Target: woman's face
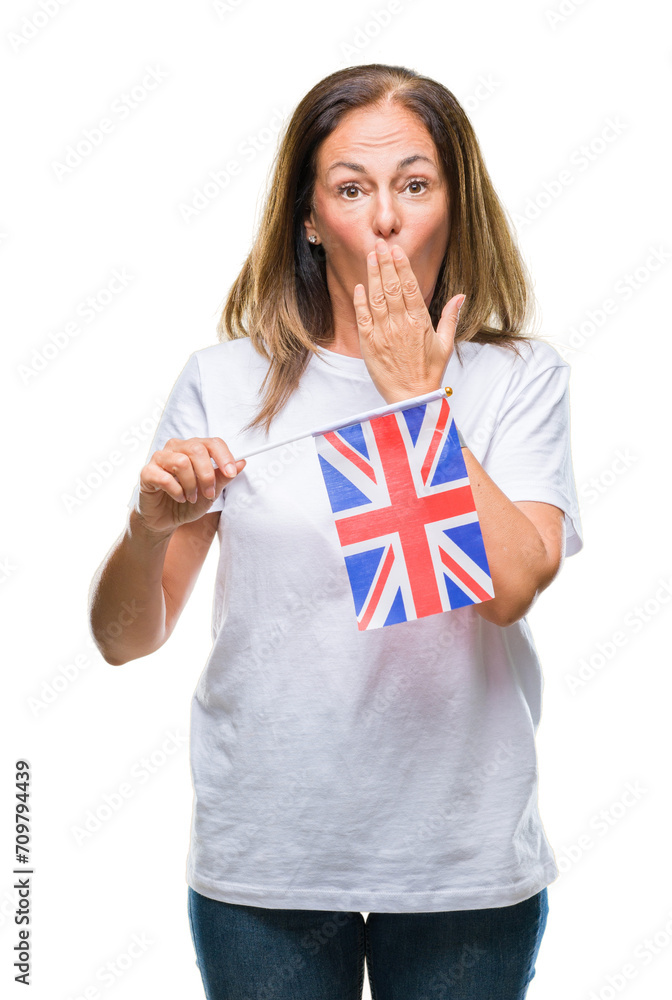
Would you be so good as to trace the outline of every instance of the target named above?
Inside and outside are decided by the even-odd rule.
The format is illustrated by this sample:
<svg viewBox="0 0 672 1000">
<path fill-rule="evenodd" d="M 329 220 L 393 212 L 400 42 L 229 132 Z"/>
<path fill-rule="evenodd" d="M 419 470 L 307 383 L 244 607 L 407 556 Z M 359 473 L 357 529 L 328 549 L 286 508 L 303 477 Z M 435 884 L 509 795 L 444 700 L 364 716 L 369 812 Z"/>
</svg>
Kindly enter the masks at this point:
<svg viewBox="0 0 672 1000">
<path fill-rule="evenodd" d="M 434 143 L 422 121 L 392 102 L 381 109 L 368 108 L 351 110 L 319 148 L 312 210 L 306 221 L 306 235 L 316 234 L 325 251 L 328 287 L 332 300 L 352 303 L 355 284 L 362 283 L 368 293 L 367 254 L 375 248 L 376 239 L 382 238 L 390 248 L 398 243 L 408 257 L 427 306 L 431 301 L 440 266 L 446 251 L 450 228 L 448 190 Z"/>
</svg>

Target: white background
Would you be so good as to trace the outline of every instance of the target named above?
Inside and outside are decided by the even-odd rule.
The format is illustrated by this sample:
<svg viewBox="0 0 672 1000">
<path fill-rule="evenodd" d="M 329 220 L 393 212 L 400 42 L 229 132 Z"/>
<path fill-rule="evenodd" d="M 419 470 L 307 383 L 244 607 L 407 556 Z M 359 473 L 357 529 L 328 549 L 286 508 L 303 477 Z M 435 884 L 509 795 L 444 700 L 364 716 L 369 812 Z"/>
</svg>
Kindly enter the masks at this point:
<svg viewBox="0 0 672 1000">
<path fill-rule="evenodd" d="M 529 615 L 545 673 L 544 708 L 538 736 L 541 816 L 563 874 L 549 887 L 549 919 L 529 1000 L 633 1000 L 666 996 L 672 972 L 672 888 L 669 870 L 669 629 L 672 576 L 669 557 L 669 310 L 664 292 L 670 281 L 670 22 L 664 3 L 614 0 L 452 4 L 415 0 L 326 4 L 248 0 L 218 4 L 127 0 L 9 2 L 2 9 L 2 192 L 0 259 L 3 276 L 3 528 L 0 554 L 4 637 L 0 865 L 0 981 L 12 997 L 27 995 L 14 982 L 13 761 L 24 756 L 32 763 L 32 877 L 32 999 L 203 997 L 187 923 L 185 869 L 192 797 L 186 740 L 191 696 L 209 650 L 216 542 L 169 644 L 151 656 L 120 667 L 108 666 L 90 642 L 86 599 L 91 577 L 125 524 L 128 502 L 166 396 L 190 353 L 215 341 L 218 312 L 251 244 L 280 126 L 308 89 L 339 66 L 373 61 L 405 65 L 442 82 L 462 101 L 476 129 L 492 180 L 515 225 L 541 308 L 541 330 L 571 364 L 572 440 L 585 543 Z M 188 223 L 181 213 L 215 172 L 234 159 L 242 167 Z M 115 126 L 77 165 L 59 176 L 57 164 L 106 116 Z M 77 828 L 126 782 L 133 792 L 96 831 L 78 839 Z M 88 296 L 103 296 L 116 269 L 128 282 L 88 323 L 77 310 Z M 124 119 L 112 109 L 136 86 L 142 98 Z M 134 935 L 148 942 L 140 957 L 127 959 Z M 108 962 L 118 971 L 113 986 L 100 978 Z M 113 451 L 122 453 L 118 465 L 104 466 Z M 79 480 L 98 483 L 84 496 Z M 153 775 L 141 762 L 154 754 Z M 74 320 L 77 336 L 61 333 Z"/>
</svg>

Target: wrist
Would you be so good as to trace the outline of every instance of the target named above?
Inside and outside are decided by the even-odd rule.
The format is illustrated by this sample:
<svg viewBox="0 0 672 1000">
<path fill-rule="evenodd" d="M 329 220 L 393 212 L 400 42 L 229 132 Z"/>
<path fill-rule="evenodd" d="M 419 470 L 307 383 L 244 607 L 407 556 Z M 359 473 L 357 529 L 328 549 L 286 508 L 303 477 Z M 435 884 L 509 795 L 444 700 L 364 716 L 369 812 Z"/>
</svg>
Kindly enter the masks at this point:
<svg viewBox="0 0 672 1000">
<path fill-rule="evenodd" d="M 385 400 L 386 404 L 391 405 L 409 400 L 435 392 L 443 387 L 442 385 L 423 387 L 413 390 L 403 389 L 392 389 L 381 394 Z"/>
<path fill-rule="evenodd" d="M 167 542 L 172 536 L 177 526 L 160 530 L 149 527 L 135 506 L 130 511 L 127 527 L 127 531 L 134 541 L 147 545 L 160 545 Z"/>
</svg>

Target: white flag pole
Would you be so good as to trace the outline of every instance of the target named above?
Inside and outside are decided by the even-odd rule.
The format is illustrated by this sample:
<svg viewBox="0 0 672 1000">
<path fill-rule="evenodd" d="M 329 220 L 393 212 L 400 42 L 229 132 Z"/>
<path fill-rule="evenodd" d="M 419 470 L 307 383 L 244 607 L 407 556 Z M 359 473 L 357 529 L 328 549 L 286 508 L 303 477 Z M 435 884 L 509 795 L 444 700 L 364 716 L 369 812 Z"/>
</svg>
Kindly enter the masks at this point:
<svg viewBox="0 0 672 1000">
<path fill-rule="evenodd" d="M 347 426 L 414 406 L 421 405 L 435 399 L 452 395 L 452 388 L 444 387 L 423 395 L 383 406 L 313 430 L 286 440 L 270 443 L 245 454 L 236 456 L 236 460 L 247 459 L 263 452 L 289 444 L 308 436 L 315 436 Z"/>
</svg>

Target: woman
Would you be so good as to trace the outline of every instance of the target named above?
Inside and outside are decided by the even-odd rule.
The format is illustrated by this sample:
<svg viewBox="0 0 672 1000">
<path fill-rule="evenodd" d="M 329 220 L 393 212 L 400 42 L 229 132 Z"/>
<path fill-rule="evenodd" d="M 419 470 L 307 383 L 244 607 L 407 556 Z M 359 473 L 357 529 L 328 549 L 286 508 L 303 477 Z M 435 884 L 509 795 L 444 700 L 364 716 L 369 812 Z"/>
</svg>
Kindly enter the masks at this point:
<svg viewBox="0 0 672 1000">
<path fill-rule="evenodd" d="M 92 589 L 91 628 L 104 658 L 115 665 L 150 654 L 166 642 L 190 594 L 215 532 L 221 545 L 213 609 L 213 647 L 191 702 L 191 759 L 195 796 L 187 874 L 191 932 L 207 997 L 360 998 L 365 957 L 375 999 L 435 997 L 516 999 L 526 996 L 548 911 L 546 886 L 559 874 L 538 813 L 535 738 L 541 707 L 541 669 L 524 615 L 582 541 L 569 438 L 568 366 L 548 344 L 522 334 L 530 303 L 529 281 L 465 112 L 444 86 L 404 68 L 374 64 L 340 70 L 318 83 L 298 105 L 284 133 L 258 237 L 226 301 L 220 326 L 223 342 L 192 353 L 173 388 L 132 499 L 127 527 L 100 567 Z M 368 631 L 358 631 L 344 562 L 310 430 L 384 405 L 421 395 L 448 384 L 496 595 L 492 600 Z M 142 610 L 118 637 L 107 636 L 104 626 L 131 597 Z M 237 460 L 267 443 L 293 439 L 296 443 Z"/>
</svg>

